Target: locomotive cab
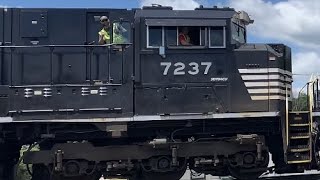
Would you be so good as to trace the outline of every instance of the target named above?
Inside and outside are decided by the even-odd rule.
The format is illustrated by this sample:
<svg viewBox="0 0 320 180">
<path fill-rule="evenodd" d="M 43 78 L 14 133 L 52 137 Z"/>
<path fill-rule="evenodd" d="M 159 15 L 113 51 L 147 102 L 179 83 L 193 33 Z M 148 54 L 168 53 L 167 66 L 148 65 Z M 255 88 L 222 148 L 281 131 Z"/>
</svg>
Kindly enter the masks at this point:
<svg viewBox="0 0 320 180">
<path fill-rule="evenodd" d="M 135 105 L 137 114 L 172 114 L 195 113 L 203 114 L 249 112 L 257 111 L 264 112 L 272 111 L 277 109 L 270 109 L 268 92 L 263 99 L 252 98 L 251 93 L 258 90 L 249 90 L 245 81 L 242 77 L 243 69 L 257 71 L 269 69 L 268 55 L 275 52 L 269 45 L 250 45 L 246 44 L 246 26 L 253 23 L 246 12 L 236 12 L 230 8 L 198 8 L 194 11 L 174 11 L 170 9 L 147 8 L 136 12 L 135 21 L 135 42 L 140 42 L 135 48 L 135 64 L 136 98 Z M 256 52 L 260 57 L 243 57 Z M 266 80 L 268 85 L 268 78 L 263 78 L 259 82 Z M 247 47 L 254 46 L 253 50 Z M 181 43 L 188 39 L 187 43 Z M 268 91 L 268 87 L 263 92 Z"/>
<path fill-rule="evenodd" d="M 136 12 L 135 23 L 136 42 L 141 39 L 139 46 L 135 47 L 136 55 L 136 62 L 135 66 L 136 80 L 136 114 L 168 114 L 201 113 L 226 112 L 230 111 L 229 107 L 228 92 L 229 92 L 228 69 L 225 60 L 229 58 L 227 52 L 231 50 L 228 28 L 233 11 L 230 8 L 224 11 L 220 10 L 201 9 L 194 11 L 174 11 L 170 9 L 145 9 Z M 188 38 L 188 44 L 181 44 L 181 38 Z M 207 18 L 203 19 L 205 13 Z"/>
</svg>

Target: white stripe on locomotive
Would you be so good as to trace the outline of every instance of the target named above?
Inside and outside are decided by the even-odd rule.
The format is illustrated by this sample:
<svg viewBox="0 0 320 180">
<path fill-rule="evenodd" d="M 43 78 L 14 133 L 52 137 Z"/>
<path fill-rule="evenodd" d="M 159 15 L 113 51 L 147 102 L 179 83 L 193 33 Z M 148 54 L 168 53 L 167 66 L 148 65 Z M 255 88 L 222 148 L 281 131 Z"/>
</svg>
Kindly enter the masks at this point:
<svg viewBox="0 0 320 180">
<path fill-rule="evenodd" d="M 277 86 L 285 88 L 286 86 L 291 89 L 292 88 L 291 84 L 287 84 L 282 82 L 271 82 L 265 81 L 267 82 L 244 82 L 246 87 L 262 87 Z"/>
<path fill-rule="evenodd" d="M 285 90 L 284 90 L 277 88 L 274 88 L 270 89 L 248 89 L 248 92 L 251 94 L 260 94 L 273 93 L 284 94 L 284 95 L 286 94 Z"/>
<path fill-rule="evenodd" d="M 288 82 L 292 82 L 292 78 L 285 77 L 281 75 L 241 75 L 242 79 L 245 80 L 280 80 Z"/>
<path fill-rule="evenodd" d="M 241 74 L 245 74 L 258 73 L 279 73 L 284 74 L 290 76 L 292 76 L 292 73 L 289 71 L 278 68 L 256 68 L 252 69 L 238 69 Z"/>
<path fill-rule="evenodd" d="M 288 99 L 292 102 L 292 85 L 290 84 L 293 80 L 292 79 L 292 73 L 288 71 L 278 68 L 257 68 L 253 69 L 238 69 L 240 73 L 248 92 L 250 95 L 252 100 L 286 100 L 286 91 L 282 88 L 288 88 Z M 266 95 L 264 94 L 280 94 L 278 95 Z M 270 74 L 268 73 L 281 73 L 279 74 Z M 266 82 L 260 82 L 264 80 Z"/>
</svg>

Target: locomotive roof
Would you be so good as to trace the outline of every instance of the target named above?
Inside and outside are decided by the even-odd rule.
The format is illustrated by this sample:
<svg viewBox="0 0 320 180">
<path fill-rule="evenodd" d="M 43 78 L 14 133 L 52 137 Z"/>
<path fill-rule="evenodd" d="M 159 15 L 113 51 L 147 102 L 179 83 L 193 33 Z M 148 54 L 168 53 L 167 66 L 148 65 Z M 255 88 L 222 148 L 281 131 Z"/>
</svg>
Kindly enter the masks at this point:
<svg viewBox="0 0 320 180">
<path fill-rule="evenodd" d="M 198 8 L 194 10 L 174 10 L 162 8 L 157 9 L 157 8 L 151 9 L 153 8 L 147 9 L 136 9 L 135 17 L 157 18 L 200 18 L 205 19 L 203 18 L 214 19 L 231 19 L 232 17 L 236 12 L 234 9 L 230 8 Z"/>
<path fill-rule="evenodd" d="M 173 11 L 171 7 L 164 7 L 160 6 L 162 7 L 145 7 L 141 9 L 139 8 L 130 10 L 126 9 L 112 9 L 104 8 L 106 9 L 96 8 L 42 8 L 11 8 L 9 9 L 36 10 L 51 10 L 49 9 L 56 10 L 81 10 L 81 9 L 85 10 L 89 12 L 103 12 L 107 10 L 108 11 L 135 11 L 135 17 L 158 18 L 175 18 L 175 19 L 179 18 L 181 19 L 188 18 L 215 19 L 230 19 L 237 12 L 232 8 L 216 8 L 218 7 L 210 8 L 205 8 L 201 7 L 194 10 L 174 10 Z M 7 9 L 5 8 L 0 8 L 1 9 Z"/>
</svg>

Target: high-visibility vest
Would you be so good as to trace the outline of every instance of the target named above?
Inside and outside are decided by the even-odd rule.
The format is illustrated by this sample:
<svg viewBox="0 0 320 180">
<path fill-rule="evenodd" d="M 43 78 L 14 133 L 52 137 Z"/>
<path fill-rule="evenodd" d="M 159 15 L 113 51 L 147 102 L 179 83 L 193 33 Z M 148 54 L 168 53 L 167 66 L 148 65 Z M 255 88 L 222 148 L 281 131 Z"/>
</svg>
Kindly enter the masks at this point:
<svg viewBox="0 0 320 180">
<path fill-rule="evenodd" d="M 106 42 L 110 41 L 110 36 L 109 32 L 107 32 L 104 28 L 99 32 L 99 36 L 100 34 L 102 36 L 104 41 Z"/>
</svg>

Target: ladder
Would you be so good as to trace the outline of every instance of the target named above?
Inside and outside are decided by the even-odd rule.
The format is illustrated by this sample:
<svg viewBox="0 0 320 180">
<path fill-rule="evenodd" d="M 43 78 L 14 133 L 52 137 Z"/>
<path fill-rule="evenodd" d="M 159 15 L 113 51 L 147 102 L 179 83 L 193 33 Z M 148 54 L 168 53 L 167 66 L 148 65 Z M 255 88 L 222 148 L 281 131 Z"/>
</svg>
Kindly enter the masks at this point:
<svg viewBox="0 0 320 180">
<path fill-rule="evenodd" d="M 308 107 L 308 111 L 296 111 L 290 112 L 288 102 L 288 89 L 286 86 L 286 96 L 287 94 L 286 103 L 286 159 L 288 164 L 309 164 L 312 162 L 313 152 L 313 143 L 312 139 L 313 123 L 313 111 L 317 109 L 317 105 L 319 98 L 319 80 L 316 76 L 312 76 L 309 81 L 306 85 L 307 89 Z"/>
<path fill-rule="evenodd" d="M 312 136 L 311 132 L 312 124 L 312 117 L 310 117 L 310 112 L 308 111 L 301 111 L 299 112 L 289 112 L 288 121 L 289 121 L 287 127 L 288 128 L 287 133 L 287 163 L 290 164 L 300 164 L 311 163 L 312 159 Z"/>
</svg>

